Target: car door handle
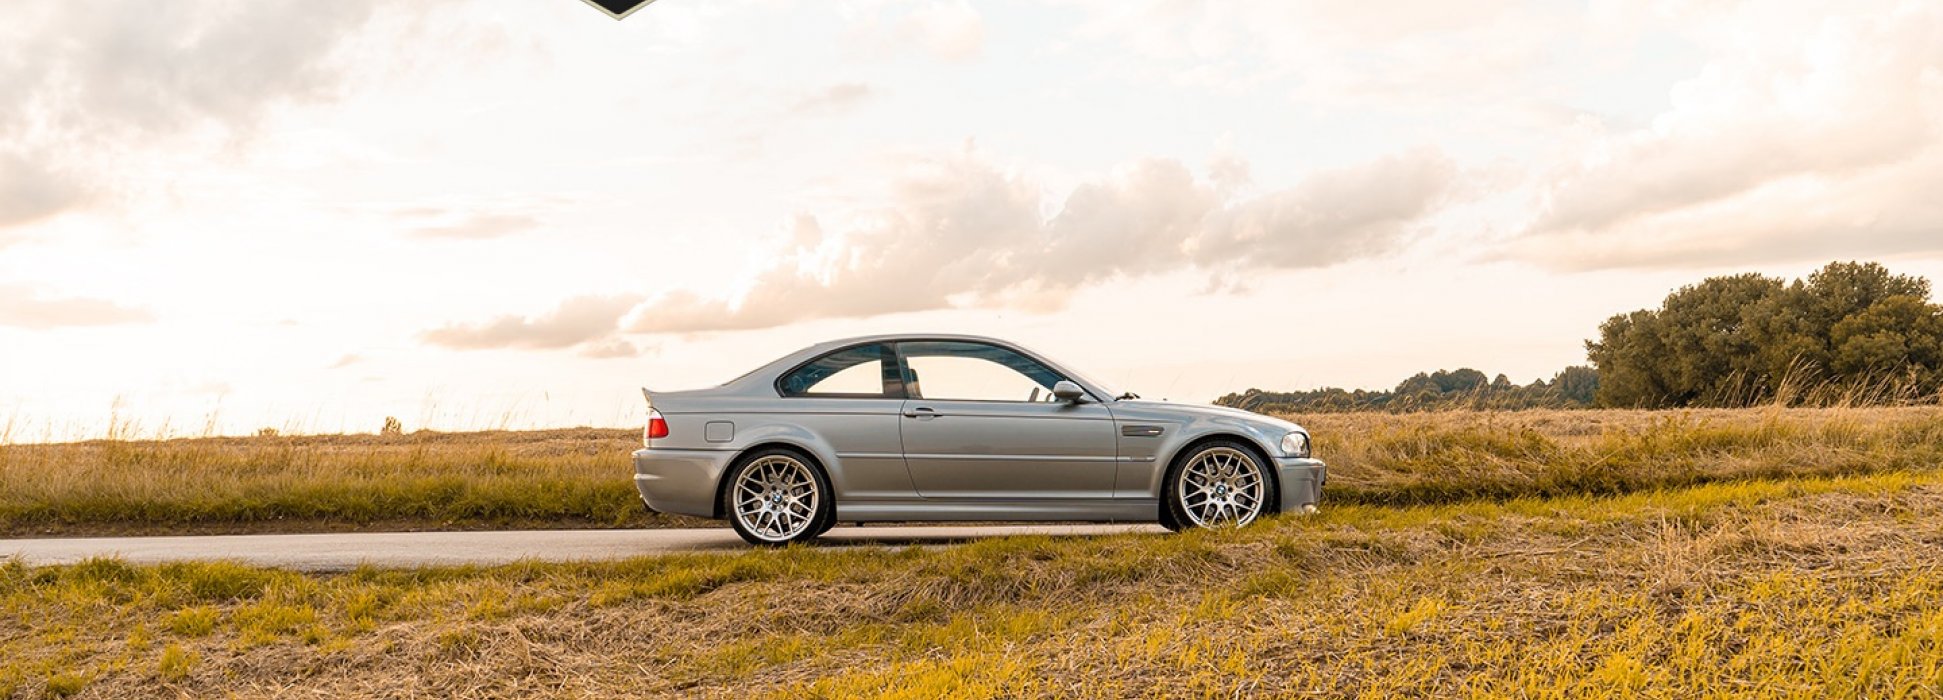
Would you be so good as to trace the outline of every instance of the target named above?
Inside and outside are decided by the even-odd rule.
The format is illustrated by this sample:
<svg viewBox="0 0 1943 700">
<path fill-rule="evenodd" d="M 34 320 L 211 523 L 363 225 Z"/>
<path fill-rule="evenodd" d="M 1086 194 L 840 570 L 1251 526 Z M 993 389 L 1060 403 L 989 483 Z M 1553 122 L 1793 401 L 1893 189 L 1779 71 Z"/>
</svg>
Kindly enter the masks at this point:
<svg viewBox="0 0 1943 700">
<path fill-rule="evenodd" d="M 904 410 L 903 414 L 905 417 L 916 418 L 929 418 L 939 415 L 934 409 L 927 407 L 915 407 Z"/>
</svg>

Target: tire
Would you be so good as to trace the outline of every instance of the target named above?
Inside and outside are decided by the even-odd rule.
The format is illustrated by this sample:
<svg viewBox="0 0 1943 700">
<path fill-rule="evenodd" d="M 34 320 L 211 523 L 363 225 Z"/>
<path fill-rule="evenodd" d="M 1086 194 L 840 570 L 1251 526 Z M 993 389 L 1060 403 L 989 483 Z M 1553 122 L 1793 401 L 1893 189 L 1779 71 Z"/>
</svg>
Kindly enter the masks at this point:
<svg viewBox="0 0 1943 700">
<path fill-rule="evenodd" d="M 1159 510 L 1158 524 L 1170 532 L 1177 533 L 1181 532 L 1185 529 L 1181 522 L 1175 515 L 1173 511 L 1174 509 L 1163 503 Z"/>
<path fill-rule="evenodd" d="M 802 453 L 786 448 L 768 448 L 745 455 L 728 471 L 726 486 L 722 492 L 722 511 L 740 537 L 752 545 L 772 547 L 811 540 L 826 531 L 834 519 L 834 502 L 829 482 L 815 462 Z"/>
<path fill-rule="evenodd" d="M 1234 440 L 1214 440 L 1196 446 L 1176 462 L 1166 479 L 1162 499 L 1166 512 L 1161 523 L 1166 527 L 1172 518 L 1176 530 L 1215 527 L 1242 527 L 1271 512 L 1275 485 L 1265 462 L 1251 446 Z"/>
</svg>

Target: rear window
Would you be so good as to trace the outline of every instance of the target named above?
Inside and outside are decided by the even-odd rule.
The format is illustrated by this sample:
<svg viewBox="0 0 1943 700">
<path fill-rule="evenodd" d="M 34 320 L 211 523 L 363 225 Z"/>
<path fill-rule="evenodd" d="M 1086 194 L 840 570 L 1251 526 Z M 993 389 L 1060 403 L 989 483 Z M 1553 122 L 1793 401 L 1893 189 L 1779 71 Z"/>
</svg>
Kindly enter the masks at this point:
<svg viewBox="0 0 1943 700">
<path fill-rule="evenodd" d="M 890 396 L 888 388 L 891 378 L 886 371 L 892 358 L 888 344 L 873 344 L 844 349 L 822 356 L 793 370 L 778 382 L 778 388 L 784 396 L 799 397 L 838 397 L 881 398 Z"/>
</svg>

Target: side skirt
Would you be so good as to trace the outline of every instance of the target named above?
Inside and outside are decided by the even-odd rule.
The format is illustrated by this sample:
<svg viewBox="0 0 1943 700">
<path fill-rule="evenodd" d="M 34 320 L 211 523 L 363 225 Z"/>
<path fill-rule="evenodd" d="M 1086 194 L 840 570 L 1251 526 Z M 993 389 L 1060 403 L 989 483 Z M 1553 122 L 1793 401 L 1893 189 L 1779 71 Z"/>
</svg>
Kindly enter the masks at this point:
<svg viewBox="0 0 1943 700">
<path fill-rule="evenodd" d="M 923 521 L 1076 521 L 1099 522 L 1156 522 L 1160 516 L 1157 499 L 1054 500 L 908 499 L 855 502 L 838 501 L 836 520 L 843 522 Z"/>
</svg>

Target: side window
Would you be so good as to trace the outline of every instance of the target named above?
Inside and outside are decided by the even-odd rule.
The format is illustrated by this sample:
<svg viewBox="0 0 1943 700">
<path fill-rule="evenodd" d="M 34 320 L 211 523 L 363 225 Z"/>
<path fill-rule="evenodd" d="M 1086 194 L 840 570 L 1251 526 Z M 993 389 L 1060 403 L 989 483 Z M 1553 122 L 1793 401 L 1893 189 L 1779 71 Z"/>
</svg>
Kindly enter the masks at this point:
<svg viewBox="0 0 1943 700">
<path fill-rule="evenodd" d="M 778 388 L 784 396 L 823 397 L 888 397 L 886 366 L 891 356 L 888 345 L 875 344 L 845 349 L 817 358 L 786 375 L 778 382 Z"/>
<path fill-rule="evenodd" d="M 904 358 L 906 387 L 912 396 L 940 400 L 1006 401 L 1012 402 L 1050 401 L 1052 386 L 1064 378 L 1037 361 L 1005 348 L 979 343 L 952 341 L 899 342 L 898 349 Z"/>
</svg>

